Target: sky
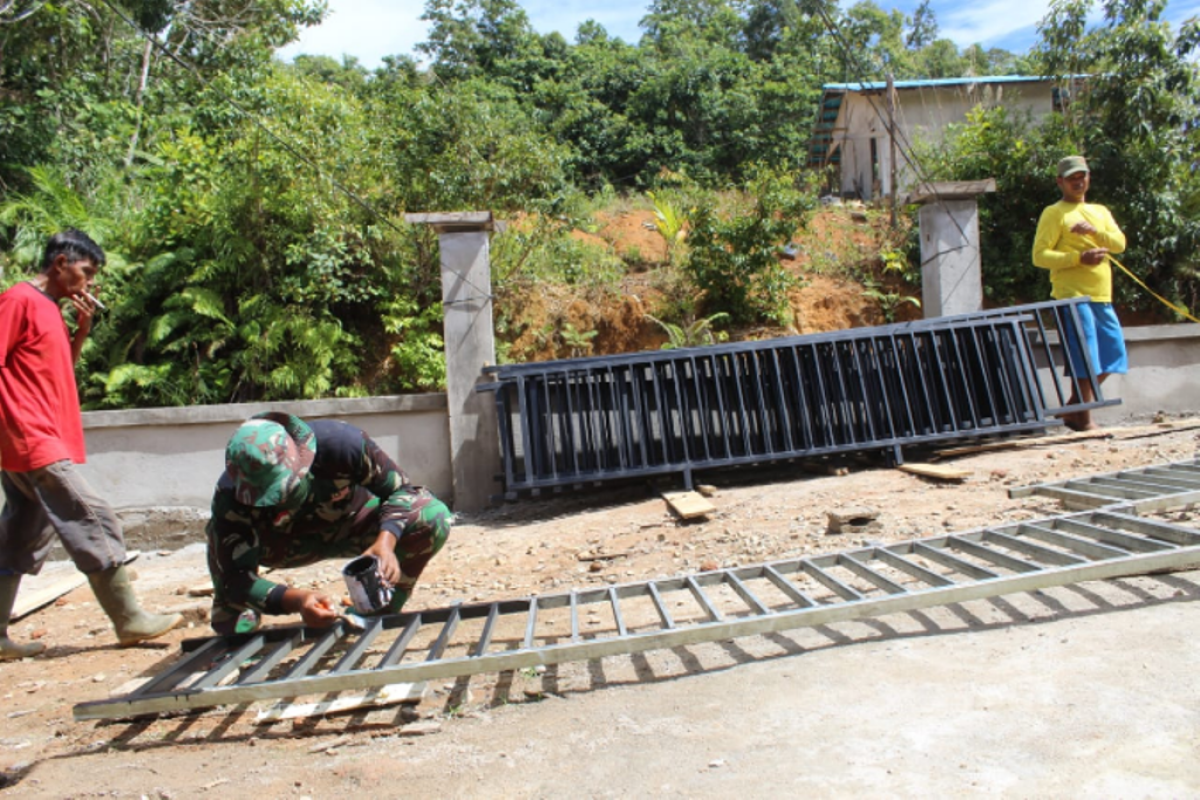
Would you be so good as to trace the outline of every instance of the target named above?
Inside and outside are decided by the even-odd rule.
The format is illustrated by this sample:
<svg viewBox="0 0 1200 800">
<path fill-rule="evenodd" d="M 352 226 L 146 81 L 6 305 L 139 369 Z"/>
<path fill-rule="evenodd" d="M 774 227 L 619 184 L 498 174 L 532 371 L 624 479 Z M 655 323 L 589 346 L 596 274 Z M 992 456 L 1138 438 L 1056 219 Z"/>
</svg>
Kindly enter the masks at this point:
<svg viewBox="0 0 1200 800">
<path fill-rule="evenodd" d="M 325 22 L 302 33 L 300 40 L 279 53 L 286 60 L 299 54 L 326 55 L 339 60 L 345 55 L 355 56 L 367 70 L 380 66 L 385 55 L 416 55 L 413 46 L 427 38 L 427 24 L 420 20 L 426 0 L 328 0 L 330 12 Z M 979 0 L 965 3 L 960 0 L 933 0 L 932 5 L 939 27 L 939 37 L 952 40 L 961 48 L 977 43 L 987 48 L 997 47 L 1024 54 L 1037 40 L 1036 24 L 1048 13 L 1049 0 Z M 572 43 L 579 23 L 591 18 L 603 25 L 610 35 L 635 44 L 640 37 L 639 22 L 645 14 L 650 0 L 612 0 L 600 6 L 579 0 L 518 0 L 537 33 L 559 32 Z M 1176 31 L 1181 20 L 1200 15 L 1200 0 L 1169 0 L 1167 17 Z M 910 17 L 921 0 L 875 0 L 883 10 L 898 9 Z M 852 3 L 843 0 L 843 7 Z"/>
</svg>

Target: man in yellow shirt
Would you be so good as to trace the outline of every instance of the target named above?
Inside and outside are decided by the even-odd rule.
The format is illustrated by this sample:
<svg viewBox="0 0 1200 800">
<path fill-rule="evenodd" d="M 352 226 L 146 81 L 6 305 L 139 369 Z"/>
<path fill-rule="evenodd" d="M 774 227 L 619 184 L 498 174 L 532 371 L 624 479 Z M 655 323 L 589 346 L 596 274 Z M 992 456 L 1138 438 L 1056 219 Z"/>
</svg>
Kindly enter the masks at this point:
<svg viewBox="0 0 1200 800">
<path fill-rule="evenodd" d="M 1084 157 L 1075 155 L 1060 159 L 1057 181 L 1063 199 L 1044 210 L 1039 220 L 1031 258 L 1035 266 L 1050 270 L 1053 298 L 1090 297 L 1090 302 L 1078 308 L 1084 339 L 1082 351 L 1072 335 L 1064 336 L 1064 348 L 1067 353 L 1067 374 L 1082 377 L 1084 371 L 1080 362 L 1086 352 L 1098 382 L 1102 383 L 1110 374 L 1125 374 L 1129 368 L 1122 329 L 1112 305 L 1112 272 L 1108 255 L 1125 251 L 1126 238 L 1105 206 L 1085 202 L 1090 184 L 1090 170 Z M 1063 416 L 1064 423 L 1074 430 L 1096 430 L 1089 410 Z M 1093 402 L 1095 397 L 1090 380 L 1078 380 L 1068 404 Z"/>
</svg>

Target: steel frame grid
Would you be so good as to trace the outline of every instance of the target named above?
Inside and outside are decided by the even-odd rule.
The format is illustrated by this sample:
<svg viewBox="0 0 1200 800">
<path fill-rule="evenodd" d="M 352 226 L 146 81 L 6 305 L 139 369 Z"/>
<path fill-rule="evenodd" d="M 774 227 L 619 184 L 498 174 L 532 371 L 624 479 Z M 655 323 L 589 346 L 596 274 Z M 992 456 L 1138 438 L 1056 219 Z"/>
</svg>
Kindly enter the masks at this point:
<svg viewBox="0 0 1200 800">
<path fill-rule="evenodd" d="M 1015 498 L 1039 495 L 1056 499 L 1067 508 L 1081 510 L 1101 507 L 1117 503 L 1127 504 L 1138 513 L 1147 513 L 1167 508 L 1191 506 L 1200 503 L 1200 457 L 1189 460 L 1120 471 L 1087 477 L 1011 488 L 1008 497 Z"/>
<path fill-rule="evenodd" d="M 131 694 L 74 706 L 75 719 L 122 718 L 384 686 L 395 683 L 460 677 L 619 655 L 848 621 L 1080 582 L 1200 565 L 1200 531 L 1183 525 L 1139 518 L 1130 505 L 1111 505 L 1101 509 L 809 557 L 544 596 L 462 605 L 372 619 L 362 632 L 341 623 L 322 631 L 293 627 L 185 642 L 185 656 Z M 584 632 L 579 618 L 586 608 L 605 612 L 606 628 Z M 366 666 L 369 651 L 387 631 L 395 636 L 375 663 Z M 421 628 L 433 628 L 415 653 L 410 651 Z"/>
<path fill-rule="evenodd" d="M 680 473 L 690 489 L 694 470 L 878 449 L 900 463 L 903 446 L 1031 432 L 1061 423 L 1050 415 L 1106 405 L 1094 374 L 1058 376 L 1063 354 L 1047 331 L 1071 325 L 1079 337 L 1077 307 L 1086 297 L 878 327 L 755 342 L 494 367 L 486 370 L 498 379 L 477 388 L 495 393 L 505 497 L 626 478 Z M 1084 379 L 1093 383 L 1095 403 L 1065 405 Z M 1047 409 L 1047 397 L 1053 397 L 1060 407 Z"/>
</svg>

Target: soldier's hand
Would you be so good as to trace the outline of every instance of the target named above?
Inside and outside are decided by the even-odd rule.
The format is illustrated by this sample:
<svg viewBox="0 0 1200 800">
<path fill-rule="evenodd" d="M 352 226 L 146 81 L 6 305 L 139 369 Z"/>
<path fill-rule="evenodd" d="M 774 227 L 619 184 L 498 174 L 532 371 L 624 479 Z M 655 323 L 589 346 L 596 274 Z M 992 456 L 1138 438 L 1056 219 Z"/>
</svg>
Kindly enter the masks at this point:
<svg viewBox="0 0 1200 800">
<path fill-rule="evenodd" d="M 289 588 L 284 595 L 284 610 L 300 614 L 305 624 L 311 627 L 327 627 L 333 624 L 340 616 L 332 598 L 320 593 L 294 588 Z"/>
<path fill-rule="evenodd" d="M 395 548 L 397 540 L 394 535 L 385 531 L 381 531 L 375 543 L 365 551 L 362 555 L 374 555 L 378 560 L 380 574 L 385 581 L 395 587 L 401 576 L 401 572 L 399 562 L 395 554 Z"/>
</svg>

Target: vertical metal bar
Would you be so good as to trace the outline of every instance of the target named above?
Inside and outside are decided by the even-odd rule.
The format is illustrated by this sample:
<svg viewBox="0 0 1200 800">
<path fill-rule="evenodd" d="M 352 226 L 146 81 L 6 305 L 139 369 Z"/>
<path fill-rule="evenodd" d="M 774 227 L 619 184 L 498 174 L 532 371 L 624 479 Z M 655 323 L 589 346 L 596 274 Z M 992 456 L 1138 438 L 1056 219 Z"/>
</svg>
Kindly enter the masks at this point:
<svg viewBox="0 0 1200 800">
<path fill-rule="evenodd" d="M 951 536 L 946 539 L 947 546 L 955 550 L 975 556 L 995 565 L 1000 566 L 1015 572 L 1029 572 L 1040 571 L 1042 566 L 1004 554 L 975 542 L 959 536 Z"/>
<path fill-rule="evenodd" d="M 383 629 L 383 620 L 377 617 L 370 620 L 364 630 L 358 634 L 354 644 L 347 651 L 334 667 L 332 672 L 339 673 L 353 669 L 363 657 L 373 641 Z"/>
<path fill-rule="evenodd" d="M 732 382 L 736 391 L 737 411 L 737 416 L 740 422 L 741 434 L 743 448 L 742 455 L 749 455 L 754 452 L 749 433 L 749 411 L 743 390 L 742 365 L 737 353 L 733 353 L 729 360 Z"/>
<path fill-rule="evenodd" d="M 813 578 L 845 600 L 853 601 L 863 599 L 864 595 L 818 567 L 809 559 L 802 559 L 800 563 L 802 571 Z"/>
<path fill-rule="evenodd" d="M 884 548 L 876 548 L 873 552 L 874 556 L 884 563 L 934 587 L 954 585 L 956 582 L 951 579 L 908 560 L 891 550 Z"/>
<path fill-rule="evenodd" d="M 747 370 L 756 402 L 753 408 L 747 409 L 749 419 L 755 421 L 758 437 L 757 446 L 753 449 L 754 454 L 768 455 L 775 452 L 769 433 L 769 425 L 766 418 L 768 411 L 763 384 L 762 372 L 759 362 L 759 349 L 754 349 L 746 352 Z"/>
<path fill-rule="evenodd" d="M 960 558 L 943 549 L 932 547 L 927 544 L 915 543 L 911 552 L 954 570 L 963 575 L 980 580 L 986 580 L 1000 578 L 999 574 L 973 563 Z"/>
<path fill-rule="evenodd" d="M 505 490 L 514 487 L 515 469 L 514 461 L 515 457 L 511 417 L 506 398 L 510 385 L 506 383 L 500 383 L 495 387 L 493 400 L 496 411 L 498 427 L 498 434 L 501 447 L 501 455 Z"/>
<path fill-rule="evenodd" d="M 826 390 L 822 367 L 822 362 L 816 343 L 807 347 L 811 355 L 810 364 L 817 388 L 818 408 L 824 430 L 824 444 L 829 445 L 841 443 L 834 430 L 835 426 L 829 396 Z"/>
<path fill-rule="evenodd" d="M 741 599 L 756 613 L 760 615 L 768 615 L 774 612 L 757 598 L 751 590 L 732 572 L 724 571 L 724 579 Z"/>
<path fill-rule="evenodd" d="M 485 654 L 492 638 L 496 622 L 499 612 L 499 602 L 492 602 L 489 608 L 489 611 L 479 638 L 474 649 L 471 653 L 471 657 L 478 657 Z"/>
<path fill-rule="evenodd" d="M 439 635 L 431 647 L 426 662 L 441 660 L 457 626 L 461 619 L 461 603 L 456 603 L 451 607 L 449 615 Z"/>
<path fill-rule="evenodd" d="M 240 685 L 247 685 L 260 682 L 266 678 L 272 670 L 290 654 L 297 644 L 304 640 L 304 629 L 296 629 L 289 637 L 272 643 L 266 649 L 270 651 L 252 667 L 240 676 L 237 682 Z"/>
<path fill-rule="evenodd" d="M 577 476 L 584 470 L 580 459 L 584 457 L 582 437 L 584 423 L 576 407 L 575 396 L 579 392 L 578 383 L 572 379 L 571 371 L 565 370 L 560 373 L 561 387 L 561 395 L 563 399 L 563 412 L 560 417 L 564 434 L 563 465 L 564 475 Z"/>
<path fill-rule="evenodd" d="M 544 467 L 540 476 L 556 480 L 559 474 L 557 453 L 559 449 L 556 439 L 556 414 L 551 394 L 551 380 L 549 374 L 542 374 L 540 383 L 543 395 L 545 428 L 546 458 L 548 469 Z"/>
<path fill-rule="evenodd" d="M 996 394 L 992 379 L 985 360 L 986 356 L 980 340 L 978 328 L 973 326 L 964 330 L 970 337 L 971 350 L 974 354 L 974 362 L 977 366 L 977 379 L 983 388 L 983 398 L 986 402 L 990 421 L 989 427 L 999 427 L 1001 423 L 996 400 Z M 982 417 L 979 422 L 982 424 Z"/>
<path fill-rule="evenodd" d="M 320 660 L 344 635 L 346 629 L 341 625 L 335 625 L 320 636 L 309 650 L 287 673 L 285 681 L 307 676 Z"/>
<path fill-rule="evenodd" d="M 940 419 L 935 418 L 934 422 L 939 432 L 962 430 L 962 426 L 959 421 L 959 413 L 952 389 L 951 376 L 951 366 L 947 364 L 940 345 L 939 331 L 923 331 L 926 344 L 923 350 L 927 360 L 932 360 L 926 373 L 934 379 L 944 405 Z"/>
<path fill-rule="evenodd" d="M 620 609 L 618 592 L 615 587 L 610 586 L 608 590 L 609 601 L 611 607 L 618 636 L 622 637 L 626 636 L 628 632 Z"/>
<path fill-rule="evenodd" d="M 659 375 L 658 364 L 650 361 L 649 371 L 655 397 L 659 431 L 662 448 L 662 464 L 669 464 L 674 463 L 670 447 L 669 418 L 669 413 Z"/>
<path fill-rule="evenodd" d="M 1055 372 L 1056 367 L 1045 324 L 1041 312 L 1035 312 L 1032 317 L 1037 331 L 1037 345 L 1047 366 L 1056 393 L 1059 406 L 1065 404 Z M 1045 392 L 1040 379 L 1037 375 L 1036 359 L 1033 359 L 1031 372 L 1034 376 L 1034 382 L 1040 402 L 1041 408 L 1048 410 L 1048 403 Z M 1035 347 L 1031 335 L 1027 329 L 1023 329 L 1025 340 L 1026 348 L 1022 348 L 1023 358 L 1025 349 L 1032 351 Z"/>
<path fill-rule="evenodd" d="M 534 646 L 538 607 L 539 601 L 537 597 L 529 598 L 528 616 L 525 636 L 523 644 L 523 649 L 530 649 Z"/>
<path fill-rule="evenodd" d="M 779 590 L 800 606 L 805 607 L 813 607 L 817 605 L 816 601 L 800 590 L 783 576 L 779 571 L 772 566 L 768 565 L 764 568 L 767 577 Z"/>
<path fill-rule="evenodd" d="M 718 461 L 721 455 L 713 452 L 713 444 L 717 437 L 713 427 L 713 411 L 710 401 L 711 397 L 708 388 L 714 385 L 713 355 L 704 355 L 701 360 L 693 357 L 694 383 L 697 399 L 697 413 L 699 414 L 700 432 L 705 458 L 710 461 Z"/>
<path fill-rule="evenodd" d="M 635 364 L 630 367 L 631 390 L 635 413 L 635 418 L 639 423 L 638 448 L 639 455 L 638 466 L 643 469 L 647 468 L 650 464 L 650 444 L 652 432 L 648 411 L 645 406 L 645 376 L 647 367 L 643 364 Z"/>
<path fill-rule="evenodd" d="M 892 369 L 899 391 L 899 395 L 903 401 L 902 406 L 909 436 L 920 436 L 921 431 L 913 412 L 914 401 L 907 377 L 903 362 L 903 339 L 892 332 L 888 337 L 890 352 L 893 361 Z"/>
<path fill-rule="evenodd" d="M 712 603 L 708 597 L 694 577 L 689 575 L 685 579 L 685 583 L 697 601 L 705 611 L 711 621 L 720 621 L 724 618 L 719 611 Z"/>
<path fill-rule="evenodd" d="M 798 449 L 793 434 L 794 425 L 790 406 L 786 397 L 783 365 L 777 348 L 770 351 L 774 373 L 775 402 L 779 419 L 779 427 L 782 433 L 784 449 L 790 453 L 795 453 Z"/>
<path fill-rule="evenodd" d="M 572 589 L 569 596 L 570 625 L 571 633 L 571 641 L 575 642 L 579 641 L 578 596 L 578 590 Z"/>
<path fill-rule="evenodd" d="M 873 570 L 864 563 L 856 558 L 857 554 L 849 553 L 842 553 L 837 556 L 836 563 L 882 590 L 890 594 L 904 594 L 908 592 L 904 587 Z"/>
<path fill-rule="evenodd" d="M 129 696 L 135 698 L 157 693 L 161 690 L 174 688 L 181 679 L 189 677 L 197 671 L 196 666 L 203 663 L 212 663 L 217 660 L 230 658 L 228 646 L 225 640 L 220 638 L 213 638 L 206 642 L 168 670 L 134 690 Z M 303 636 L 303 631 L 298 630 L 296 640 Z M 262 639 L 262 634 L 258 633 L 255 638 Z M 222 653 L 216 652 L 226 650 Z"/>
<path fill-rule="evenodd" d="M 806 390 L 806 380 L 800 354 L 800 349 L 798 345 L 787 348 L 791 356 L 792 372 L 796 394 L 796 404 L 799 414 L 803 444 L 803 449 L 808 450 L 816 449 L 816 440 L 808 392 Z"/>
<path fill-rule="evenodd" d="M 732 429 L 735 425 L 724 388 L 723 373 L 724 366 L 733 357 L 729 354 L 725 353 L 714 357 L 713 364 L 713 382 L 716 394 L 721 424 L 721 437 L 725 458 L 732 458 L 735 454 Z"/>
<path fill-rule="evenodd" d="M 646 586 L 665 628 L 670 629 L 675 628 L 675 624 L 671 616 L 662 599 L 656 584 L 654 581 L 648 581 Z"/>
<path fill-rule="evenodd" d="M 535 485 L 536 478 L 540 477 L 540 472 L 537 455 L 534 451 L 531 428 L 533 415 L 527 399 L 528 384 L 524 376 L 516 376 L 515 385 L 518 397 L 520 419 L 522 423 L 521 432 L 525 471 L 525 480 L 522 485 L 530 486 Z"/>
<path fill-rule="evenodd" d="M 418 612 L 410 618 L 401 634 L 397 637 L 377 667 L 379 669 L 397 664 L 403 656 L 409 644 L 422 624 L 422 615 Z"/>
</svg>

